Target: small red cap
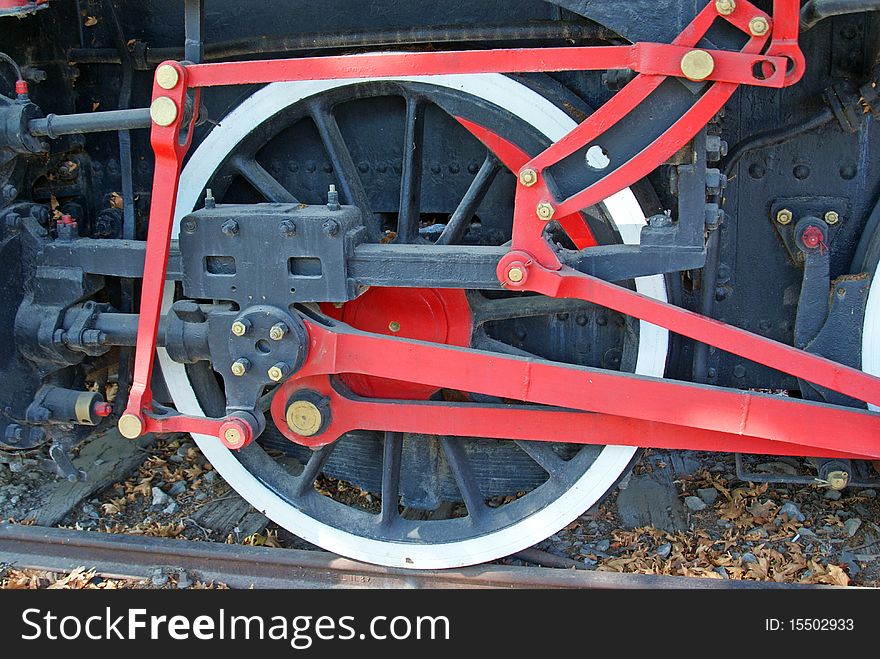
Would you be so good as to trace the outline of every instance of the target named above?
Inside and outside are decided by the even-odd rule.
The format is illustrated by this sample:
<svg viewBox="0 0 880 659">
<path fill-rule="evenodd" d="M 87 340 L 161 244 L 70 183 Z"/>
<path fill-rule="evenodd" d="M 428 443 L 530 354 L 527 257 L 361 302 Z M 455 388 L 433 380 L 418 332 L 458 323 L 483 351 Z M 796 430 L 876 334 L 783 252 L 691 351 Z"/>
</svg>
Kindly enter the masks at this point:
<svg viewBox="0 0 880 659">
<path fill-rule="evenodd" d="M 15 91 L 17 95 L 26 96 L 28 95 L 29 91 L 27 82 L 24 80 L 17 80 L 15 84 Z"/>
<path fill-rule="evenodd" d="M 94 409 L 96 415 L 103 418 L 108 416 L 112 413 L 113 409 L 111 404 L 106 402 L 97 402 Z"/>
</svg>

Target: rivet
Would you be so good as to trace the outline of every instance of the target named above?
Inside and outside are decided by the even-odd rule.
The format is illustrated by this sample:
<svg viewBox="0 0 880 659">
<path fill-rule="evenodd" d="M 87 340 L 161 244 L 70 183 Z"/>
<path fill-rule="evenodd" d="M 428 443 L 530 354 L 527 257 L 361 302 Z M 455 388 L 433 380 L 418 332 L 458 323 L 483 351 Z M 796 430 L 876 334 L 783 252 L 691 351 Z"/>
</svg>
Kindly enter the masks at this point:
<svg viewBox="0 0 880 659">
<path fill-rule="evenodd" d="M 834 225 L 838 223 L 840 219 L 839 214 L 835 211 L 828 211 L 824 216 L 825 221 L 829 225 Z"/>
<path fill-rule="evenodd" d="M 163 127 L 169 126 L 176 121 L 178 114 L 177 106 L 171 98 L 160 96 L 153 101 L 150 107 L 150 112 L 151 120 L 156 124 Z"/>
<path fill-rule="evenodd" d="M 391 321 L 388 326 L 390 331 L 394 333 L 396 333 L 400 331 L 401 327 L 399 322 L 395 321 Z"/>
<path fill-rule="evenodd" d="M 156 71 L 155 78 L 158 85 L 163 89 L 170 90 L 177 86 L 180 79 L 179 73 L 176 68 L 168 64 L 163 64 L 158 67 Z"/>
</svg>

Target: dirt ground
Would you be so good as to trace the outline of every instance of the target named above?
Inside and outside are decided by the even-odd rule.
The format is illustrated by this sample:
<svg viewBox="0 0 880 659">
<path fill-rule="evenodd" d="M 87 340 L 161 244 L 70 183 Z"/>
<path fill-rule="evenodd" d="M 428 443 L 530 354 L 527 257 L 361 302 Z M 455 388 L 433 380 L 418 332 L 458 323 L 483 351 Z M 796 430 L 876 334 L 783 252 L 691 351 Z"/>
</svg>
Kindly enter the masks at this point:
<svg viewBox="0 0 880 659">
<path fill-rule="evenodd" d="M 648 452 L 632 474 L 602 502 L 536 548 L 570 560 L 579 569 L 783 582 L 880 586 L 880 502 L 874 489 L 847 488 L 841 494 L 810 485 L 776 485 L 745 483 L 736 478 L 733 457 L 723 454 Z M 212 469 L 190 438 L 171 436 L 157 439 L 143 465 L 129 476 L 76 505 L 58 526 L 79 529 L 275 547 L 314 548 L 307 543 L 272 524 L 245 535 L 238 527 L 221 532 L 198 524 L 198 510 L 209 503 L 239 498 Z M 201 584 L 185 575 L 157 575 L 154 579 L 130 582 L 100 578 L 87 566 L 71 574 L 22 572 L 0 563 L 0 588 L 158 588 L 215 587 L 223 584 Z M 39 454 L 20 459 L 0 458 L 0 519 L 28 524 L 29 493 L 54 477 L 39 469 Z M 375 498 L 343 483 L 327 482 L 325 488 L 342 488 L 341 497 L 362 498 L 365 506 L 375 505 Z M 790 459 L 766 464 L 767 469 L 794 469 Z M 515 557 L 498 561 L 510 564 L 523 563 Z"/>
</svg>

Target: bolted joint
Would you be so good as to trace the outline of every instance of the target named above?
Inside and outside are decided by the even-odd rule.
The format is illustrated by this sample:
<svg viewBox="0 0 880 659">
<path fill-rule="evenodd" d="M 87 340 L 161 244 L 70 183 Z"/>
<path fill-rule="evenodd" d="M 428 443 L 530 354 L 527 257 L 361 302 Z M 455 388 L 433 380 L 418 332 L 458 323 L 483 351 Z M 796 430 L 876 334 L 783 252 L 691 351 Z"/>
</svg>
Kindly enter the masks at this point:
<svg viewBox="0 0 880 659">
<path fill-rule="evenodd" d="M 530 187 L 536 184 L 538 180 L 538 176 L 537 172 L 533 169 L 529 168 L 525 168 L 520 172 L 519 177 L 519 183 L 525 187 Z"/>
<path fill-rule="evenodd" d="M 157 85 L 164 90 L 170 90 L 176 87 L 180 80 L 180 76 L 176 68 L 169 64 L 163 64 L 156 68 L 155 78 Z"/>
<path fill-rule="evenodd" d="M 711 54 L 703 50 L 692 50 L 684 55 L 680 63 L 680 67 L 683 75 L 689 80 L 697 82 L 702 82 L 711 76 L 715 68 L 715 61 Z"/>
<path fill-rule="evenodd" d="M 240 450 L 252 443 L 255 438 L 255 432 L 253 427 L 245 419 L 232 416 L 227 418 L 221 425 L 219 431 L 219 438 L 222 444 L 227 448 L 231 450 Z"/>
<path fill-rule="evenodd" d="M 777 212 L 776 217 L 776 221 L 781 225 L 786 225 L 790 224 L 793 220 L 793 214 L 791 210 L 787 209 L 782 209 Z"/>
<path fill-rule="evenodd" d="M 307 390 L 298 392 L 288 401 L 285 417 L 289 430 L 298 435 L 305 437 L 310 437 L 321 434 L 327 430 L 331 420 L 331 411 L 329 399 L 316 392 Z"/>
<path fill-rule="evenodd" d="M 251 321 L 246 318 L 236 319 L 232 324 L 231 329 L 231 333 L 236 336 L 241 337 L 247 334 L 250 329 L 251 329 L 252 325 Z"/>
<path fill-rule="evenodd" d="M 288 333 L 289 329 L 285 323 L 277 323 L 270 328 L 269 333 L 269 339 L 276 341 L 281 341 L 287 333 Z"/>
<path fill-rule="evenodd" d="M 170 97 L 160 96 L 153 101 L 150 107 L 150 116 L 152 121 L 157 125 L 161 127 L 168 127 L 175 123 L 178 117 L 178 107 Z"/>
<path fill-rule="evenodd" d="M 762 16 L 756 16 L 749 21 L 749 30 L 752 35 L 758 37 L 766 35 L 770 29 L 770 25 L 767 19 Z"/>
<path fill-rule="evenodd" d="M 728 16 L 734 13 L 736 6 L 735 0 L 716 0 L 715 4 L 716 10 L 720 15 Z"/>
<path fill-rule="evenodd" d="M 294 237 L 296 234 L 296 225 L 293 221 L 289 220 L 285 220 L 279 223 L 279 231 L 283 237 Z"/>
<path fill-rule="evenodd" d="M 283 362 L 279 362 L 269 368 L 267 374 L 269 379 L 274 382 L 281 382 L 290 372 L 290 366 Z"/>
<path fill-rule="evenodd" d="M 544 221 L 550 221 L 555 214 L 555 209 L 553 205 L 547 202 L 542 202 L 537 205 L 536 211 L 537 217 Z"/>
<path fill-rule="evenodd" d="M 837 224 L 840 220 L 839 214 L 835 211 L 828 211 L 824 216 L 825 222 L 829 225 L 833 225 Z"/>
<path fill-rule="evenodd" d="M 142 420 L 136 415 L 127 413 L 121 416 L 117 424 L 120 434 L 128 439 L 136 439 L 142 435 L 144 426 Z"/>
<path fill-rule="evenodd" d="M 231 366 L 231 371 L 234 376 L 239 377 L 243 377 L 248 371 L 251 368 L 251 364 L 249 360 L 245 358 L 238 358 Z"/>
<path fill-rule="evenodd" d="M 322 228 L 325 234 L 331 237 L 335 236 L 339 233 L 340 227 L 339 223 L 335 220 L 328 220 L 323 223 Z"/>
<path fill-rule="evenodd" d="M 221 232 L 225 235 L 229 237 L 234 237 L 239 235 L 240 231 L 240 227 L 239 223 L 235 220 L 226 220 L 221 227 Z"/>
</svg>

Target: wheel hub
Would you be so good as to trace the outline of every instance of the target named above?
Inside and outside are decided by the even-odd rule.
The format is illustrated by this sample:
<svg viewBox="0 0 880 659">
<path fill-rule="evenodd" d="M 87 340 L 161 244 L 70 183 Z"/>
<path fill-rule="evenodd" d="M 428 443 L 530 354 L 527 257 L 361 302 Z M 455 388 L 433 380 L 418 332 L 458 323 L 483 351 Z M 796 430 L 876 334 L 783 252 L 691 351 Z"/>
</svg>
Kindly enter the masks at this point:
<svg viewBox="0 0 880 659">
<path fill-rule="evenodd" d="M 403 338 L 463 347 L 470 346 L 473 327 L 471 314 L 464 290 L 457 289 L 371 288 L 362 296 L 339 307 L 330 304 L 322 305 L 322 310 L 330 316 L 362 331 Z M 341 379 L 354 393 L 363 397 L 414 400 L 426 400 L 437 392 L 435 388 L 417 384 L 351 374 L 344 374 Z"/>
</svg>

